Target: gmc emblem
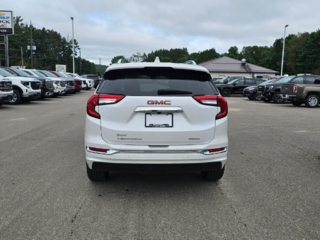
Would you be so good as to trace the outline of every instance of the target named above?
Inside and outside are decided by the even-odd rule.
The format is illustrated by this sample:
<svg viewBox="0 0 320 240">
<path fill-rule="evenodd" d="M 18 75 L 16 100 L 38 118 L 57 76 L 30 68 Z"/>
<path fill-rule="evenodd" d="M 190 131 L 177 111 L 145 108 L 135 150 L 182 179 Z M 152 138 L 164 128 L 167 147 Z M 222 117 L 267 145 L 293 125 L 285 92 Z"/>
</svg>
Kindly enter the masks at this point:
<svg viewBox="0 0 320 240">
<path fill-rule="evenodd" d="M 147 103 L 149 105 L 171 105 L 171 101 L 169 100 L 163 100 L 165 101 L 161 100 L 162 101 L 154 100 L 148 100 Z"/>
</svg>

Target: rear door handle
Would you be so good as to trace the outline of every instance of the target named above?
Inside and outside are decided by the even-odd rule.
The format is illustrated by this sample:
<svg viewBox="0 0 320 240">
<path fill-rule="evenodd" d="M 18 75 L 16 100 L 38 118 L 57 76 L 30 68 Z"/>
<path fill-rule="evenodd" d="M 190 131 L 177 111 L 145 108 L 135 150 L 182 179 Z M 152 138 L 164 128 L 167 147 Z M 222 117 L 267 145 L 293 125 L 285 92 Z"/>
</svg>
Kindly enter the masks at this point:
<svg viewBox="0 0 320 240">
<path fill-rule="evenodd" d="M 137 107 L 135 110 L 135 112 L 157 112 L 168 113 L 179 112 L 183 112 L 183 109 L 180 107 Z"/>
</svg>

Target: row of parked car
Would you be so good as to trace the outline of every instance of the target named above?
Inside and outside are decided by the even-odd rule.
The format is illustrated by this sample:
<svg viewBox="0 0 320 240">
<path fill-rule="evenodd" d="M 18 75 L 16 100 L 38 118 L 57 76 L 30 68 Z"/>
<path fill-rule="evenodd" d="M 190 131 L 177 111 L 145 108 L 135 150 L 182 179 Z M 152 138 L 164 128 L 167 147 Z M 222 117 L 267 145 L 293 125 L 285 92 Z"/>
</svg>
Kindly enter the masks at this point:
<svg viewBox="0 0 320 240">
<path fill-rule="evenodd" d="M 222 80 L 213 79 L 212 81 L 219 90 L 222 95 L 227 97 L 233 94 L 241 94 L 251 100 L 263 101 L 265 102 L 282 103 L 289 100 L 295 107 L 304 104 L 308 107 L 317 107 L 320 103 L 320 75 L 303 74 L 299 74 L 294 76 L 279 77 L 272 79 L 251 78 L 237 77 L 227 77 Z"/>
<path fill-rule="evenodd" d="M 88 90 L 92 88 L 96 88 L 100 81 L 98 76 L 93 74 L 80 75 L 73 73 L 60 72 L 47 70 L 25 69 L 21 69 L 5 67 L 0 67 L 0 106 L 4 103 L 17 104 L 47 97 L 56 97 L 59 95 L 65 95 L 69 93 L 74 93 L 79 92 L 83 89 Z"/>
</svg>

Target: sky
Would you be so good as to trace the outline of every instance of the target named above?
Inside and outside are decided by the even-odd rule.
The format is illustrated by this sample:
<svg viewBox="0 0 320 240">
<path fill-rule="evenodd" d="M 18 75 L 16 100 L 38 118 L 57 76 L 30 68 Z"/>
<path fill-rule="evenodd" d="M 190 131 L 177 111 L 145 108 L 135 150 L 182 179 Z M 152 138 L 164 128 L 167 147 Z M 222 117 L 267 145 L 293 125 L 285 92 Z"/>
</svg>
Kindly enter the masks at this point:
<svg viewBox="0 0 320 240">
<path fill-rule="evenodd" d="M 21 16 L 27 22 L 32 21 L 35 27 L 53 29 L 65 37 L 72 38 L 72 22 L 70 17 L 74 17 L 74 34 L 81 48 L 82 57 L 98 64 L 101 57 L 101 64 L 108 65 L 114 56 L 123 55 L 128 58 L 134 53 L 149 53 L 154 50 L 186 47 L 190 53 L 215 48 L 218 53 L 226 53 L 231 46 L 237 46 L 241 52 L 242 46 L 271 46 L 276 39 L 283 37 L 285 24 L 289 25 L 286 31 L 287 35 L 302 32 L 310 32 L 318 30 L 320 21 L 319 16 L 320 0 L 292 0 L 288 1 L 274 0 L 162 0 L 155 1 L 149 0 L 91 0 L 87 1 L 75 0 L 56 0 L 52 1 L 36 0 L 12 0 L 0 2 L 0 10 L 13 10 L 16 16 Z"/>
</svg>

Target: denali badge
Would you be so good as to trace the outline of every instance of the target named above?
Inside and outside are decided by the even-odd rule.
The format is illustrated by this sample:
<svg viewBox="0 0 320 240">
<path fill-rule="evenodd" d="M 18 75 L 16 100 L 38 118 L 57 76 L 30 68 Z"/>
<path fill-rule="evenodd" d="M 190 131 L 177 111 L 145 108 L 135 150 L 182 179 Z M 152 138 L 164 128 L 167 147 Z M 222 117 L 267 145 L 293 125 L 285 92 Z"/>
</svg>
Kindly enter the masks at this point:
<svg viewBox="0 0 320 240">
<path fill-rule="evenodd" d="M 169 100 L 163 100 L 165 101 L 161 100 L 162 101 L 154 100 L 148 100 L 147 103 L 149 105 L 171 105 L 171 101 Z"/>
</svg>

